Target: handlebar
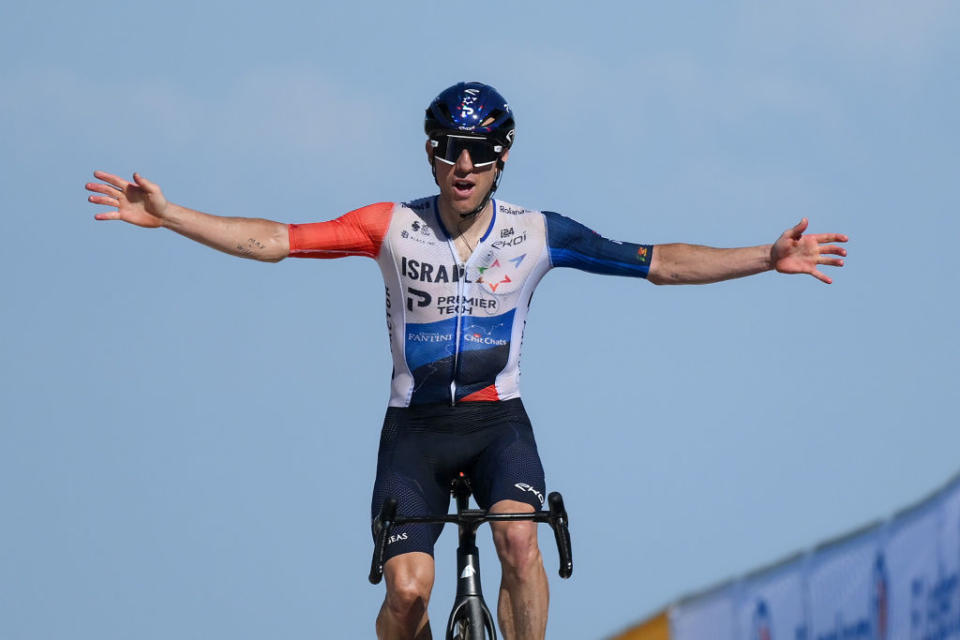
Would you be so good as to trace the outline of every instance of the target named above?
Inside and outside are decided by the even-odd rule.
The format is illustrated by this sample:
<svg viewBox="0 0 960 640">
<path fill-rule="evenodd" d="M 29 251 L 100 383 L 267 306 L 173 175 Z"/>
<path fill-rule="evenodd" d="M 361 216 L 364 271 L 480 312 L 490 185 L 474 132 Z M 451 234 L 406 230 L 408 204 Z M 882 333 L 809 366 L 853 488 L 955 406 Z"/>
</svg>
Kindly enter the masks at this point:
<svg viewBox="0 0 960 640">
<path fill-rule="evenodd" d="M 568 526 L 568 517 L 564 505 L 562 495 L 558 492 L 551 492 L 548 497 L 550 519 L 549 521 L 554 532 L 560 560 L 559 575 L 565 579 L 571 577 L 573 568 L 571 542 Z"/>
<path fill-rule="evenodd" d="M 561 494 L 553 491 L 548 497 L 549 511 L 539 511 L 524 513 L 491 513 L 481 510 L 462 510 L 457 513 L 440 516 L 397 516 L 397 501 L 391 497 L 386 499 L 374 523 L 375 543 L 370 573 L 368 579 L 373 584 L 377 584 L 381 581 L 383 572 L 383 559 L 390 530 L 393 526 L 412 523 L 451 523 L 469 527 L 473 532 L 483 522 L 508 521 L 531 521 L 550 524 L 555 536 L 560 564 L 558 572 L 561 578 L 569 578 L 573 571 L 571 540 L 568 527 L 568 518 Z"/>
<path fill-rule="evenodd" d="M 397 500 L 389 496 L 385 501 L 377 518 L 374 523 L 375 539 L 375 544 L 373 557 L 370 572 L 368 579 L 373 584 L 377 584 L 381 581 L 383 573 L 383 559 L 390 528 L 393 526 L 396 515 L 397 507 Z"/>
</svg>

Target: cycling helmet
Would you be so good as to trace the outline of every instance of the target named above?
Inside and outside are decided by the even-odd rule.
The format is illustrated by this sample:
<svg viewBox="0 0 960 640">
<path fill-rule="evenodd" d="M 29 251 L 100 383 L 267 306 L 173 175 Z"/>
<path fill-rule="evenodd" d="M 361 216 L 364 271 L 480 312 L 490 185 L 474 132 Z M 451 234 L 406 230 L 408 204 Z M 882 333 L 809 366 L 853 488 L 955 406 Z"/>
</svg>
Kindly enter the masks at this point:
<svg viewBox="0 0 960 640">
<path fill-rule="evenodd" d="M 467 132 L 494 138 L 508 149 L 513 145 L 515 124 L 512 110 L 504 97 L 491 86 L 477 82 L 461 82 L 444 90 L 431 102 L 426 111 L 424 126 L 425 133 L 429 136 L 438 132 L 449 131 Z"/>
</svg>

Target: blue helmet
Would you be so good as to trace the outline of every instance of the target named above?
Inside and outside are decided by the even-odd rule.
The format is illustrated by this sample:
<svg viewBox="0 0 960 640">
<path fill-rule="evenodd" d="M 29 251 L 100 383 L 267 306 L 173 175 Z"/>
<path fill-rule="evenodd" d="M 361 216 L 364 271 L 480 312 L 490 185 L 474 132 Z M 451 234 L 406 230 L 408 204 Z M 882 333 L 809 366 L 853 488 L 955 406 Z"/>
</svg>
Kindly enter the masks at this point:
<svg viewBox="0 0 960 640">
<path fill-rule="evenodd" d="M 431 102 L 426 111 L 424 129 L 428 136 L 441 131 L 459 131 L 492 137 L 509 149 L 513 144 L 515 124 L 512 111 L 504 97 L 491 86 L 477 82 L 461 82 L 444 90 Z"/>
</svg>

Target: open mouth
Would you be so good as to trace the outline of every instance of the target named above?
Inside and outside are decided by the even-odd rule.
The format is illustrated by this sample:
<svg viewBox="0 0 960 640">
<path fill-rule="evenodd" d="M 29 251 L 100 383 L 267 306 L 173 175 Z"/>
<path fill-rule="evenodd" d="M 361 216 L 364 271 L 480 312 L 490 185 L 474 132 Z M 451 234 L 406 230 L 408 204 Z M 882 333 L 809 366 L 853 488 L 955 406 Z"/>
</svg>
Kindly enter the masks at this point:
<svg viewBox="0 0 960 640">
<path fill-rule="evenodd" d="M 471 181 L 465 180 L 455 180 L 453 183 L 454 190 L 457 196 L 462 197 L 468 197 L 472 192 L 475 186 Z"/>
</svg>

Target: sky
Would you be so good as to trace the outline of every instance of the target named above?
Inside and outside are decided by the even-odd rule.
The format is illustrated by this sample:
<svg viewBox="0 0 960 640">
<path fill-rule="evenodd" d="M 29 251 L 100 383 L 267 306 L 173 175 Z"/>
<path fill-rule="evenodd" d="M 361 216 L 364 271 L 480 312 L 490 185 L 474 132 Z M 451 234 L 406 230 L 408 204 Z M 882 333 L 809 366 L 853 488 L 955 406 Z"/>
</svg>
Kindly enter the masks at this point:
<svg viewBox="0 0 960 640">
<path fill-rule="evenodd" d="M 4 640 L 371 637 L 383 587 L 368 585 L 370 496 L 390 372 L 380 273 L 364 258 L 260 264 L 226 256 L 170 233 L 95 221 L 83 187 L 96 169 L 154 179 L 171 201 L 212 213 L 299 222 L 326 220 L 368 203 L 411 199 L 435 192 L 423 151 L 422 111 L 437 92 L 461 79 L 489 82 L 510 99 L 518 135 L 498 195 L 509 202 L 563 213 L 612 238 L 646 243 L 685 242 L 731 247 L 768 243 L 805 216 L 812 232 L 848 233 L 849 259 L 828 287 L 807 276 L 764 275 L 709 286 L 661 288 L 635 280 L 556 269 L 541 282 L 526 326 L 521 385 L 551 489 L 565 494 L 575 554 L 573 579 L 560 581 L 551 532 L 540 533 L 552 594 L 549 638 L 605 638 L 681 596 L 895 512 L 941 485 L 960 468 L 960 430 L 953 414 L 958 392 L 958 223 L 960 6 L 948 1 L 657 3 L 392 3 L 52 2 L 0 8 L 0 236 L 4 289 L 0 309 L 0 632 Z M 454 595 L 454 534 L 448 529 L 438 543 L 432 618 L 442 628 Z M 494 602 L 499 571 L 487 532 L 479 546 L 488 601 Z"/>
</svg>

